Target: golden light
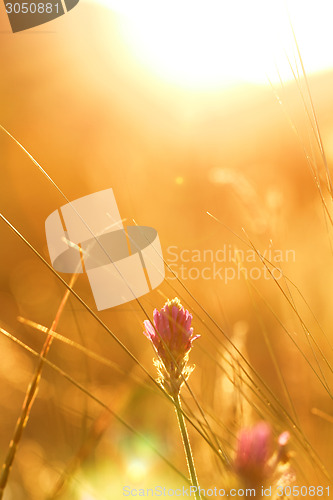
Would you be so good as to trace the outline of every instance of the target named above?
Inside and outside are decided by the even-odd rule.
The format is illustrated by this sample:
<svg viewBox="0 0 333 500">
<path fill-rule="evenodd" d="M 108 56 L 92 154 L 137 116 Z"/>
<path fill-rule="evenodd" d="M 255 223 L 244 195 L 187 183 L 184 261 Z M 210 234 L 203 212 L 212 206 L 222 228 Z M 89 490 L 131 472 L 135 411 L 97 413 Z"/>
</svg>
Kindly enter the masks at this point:
<svg viewBox="0 0 333 500">
<path fill-rule="evenodd" d="M 290 24 L 291 19 L 308 73 L 333 66 L 332 47 L 333 36 L 329 25 L 332 18 L 333 8 L 329 0 L 320 0 L 315 4 L 301 0 L 280 1 L 268 0 L 237 0 L 233 1 L 217 0 L 133 0 L 95 0 L 106 5 L 119 14 L 123 32 L 126 42 L 145 66 L 167 81 L 180 85 L 193 88 L 205 88 L 225 86 L 241 82 L 265 83 L 279 79 L 276 68 L 284 80 L 292 78 L 287 55 L 294 64 L 296 49 Z"/>
<path fill-rule="evenodd" d="M 133 482 L 139 482 L 146 478 L 147 475 L 149 470 L 149 467 L 145 460 L 137 458 L 132 458 L 134 459 L 130 460 L 127 466 L 127 475 L 129 479 Z"/>
</svg>

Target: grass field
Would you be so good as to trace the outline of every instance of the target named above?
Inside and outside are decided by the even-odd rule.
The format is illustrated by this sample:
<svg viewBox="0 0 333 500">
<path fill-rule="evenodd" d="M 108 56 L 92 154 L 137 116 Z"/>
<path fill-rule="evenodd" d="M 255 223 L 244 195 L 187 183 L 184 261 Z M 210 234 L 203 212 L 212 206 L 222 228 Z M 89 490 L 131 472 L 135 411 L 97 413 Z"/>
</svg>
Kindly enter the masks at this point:
<svg viewBox="0 0 333 500">
<path fill-rule="evenodd" d="M 180 392 L 199 484 L 210 498 L 209 489 L 246 488 L 236 465 L 238 433 L 264 420 L 272 427 L 271 466 L 279 453 L 278 438 L 285 430 L 291 434 L 280 467 L 290 475 L 283 477 L 286 497 L 301 496 L 330 496 L 333 428 L 332 383 L 332 190 L 330 171 L 333 158 L 333 72 L 304 75 L 299 53 L 291 64 L 296 76 L 289 82 L 260 85 L 242 83 L 227 88 L 189 89 L 164 80 L 143 66 L 122 40 L 114 15 L 85 3 L 77 11 L 29 33 L 8 34 L 8 20 L 1 18 L 0 88 L 1 124 L 13 137 L 0 129 L 1 170 L 0 199 L 2 217 L 0 227 L 0 459 L 4 464 L 0 485 L 4 500 L 108 500 L 136 496 L 159 496 L 154 488 L 189 488 L 187 465 L 173 404 L 154 382 L 157 376 L 152 347 L 143 334 L 143 322 L 175 296 L 193 316 L 192 327 L 200 337 L 193 343 L 189 363 L 196 368 Z M 44 229 L 47 216 L 66 203 L 61 191 L 70 201 L 112 187 L 125 225 L 153 226 L 159 233 L 167 275 L 160 287 L 131 302 L 98 313 L 86 275 L 59 274 L 76 295 L 72 294 L 51 268 Z M 264 480 L 274 499 L 280 478 L 278 471 Z"/>
</svg>

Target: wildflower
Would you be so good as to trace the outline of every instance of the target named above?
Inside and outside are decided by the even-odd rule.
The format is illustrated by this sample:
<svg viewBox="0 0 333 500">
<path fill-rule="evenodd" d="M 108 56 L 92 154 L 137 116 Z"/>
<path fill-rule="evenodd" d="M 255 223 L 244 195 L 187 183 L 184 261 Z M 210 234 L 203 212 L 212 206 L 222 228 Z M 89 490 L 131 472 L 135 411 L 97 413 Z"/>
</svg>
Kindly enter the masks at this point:
<svg viewBox="0 0 333 500">
<path fill-rule="evenodd" d="M 263 485 L 269 474 L 268 460 L 271 454 L 272 434 L 271 427 L 265 422 L 261 422 L 250 429 L 243 429 L 239 435 L 236 456 L 234 464 L 236 473 L 247 486 L 252 487 Z"/>
<path fill-rule="evenodd" d="M 153 324 L 148 320 L 144 320 L 145 331 L 143 332 L 152 343 L 158 357 L 154 362 L 157 368 L 160 378 L 157 380 L 173 399 L 174 401 L 188 467 L 191 483 L 195 490 L 195 496 L 196 500 L 201 500 L 200 490 L 198 482 L 190 443 L 185 421 L 181 407 L 180 390 L 183 383 L 187 380 L 195 366 L 187 366 L 189 354 L 194 340 L 200 336 L 193 334 L 193 328 L 191 327 L 192 315 L 181 304 L 178 298 L 167 301 L 163 308 L 159 312 L 156 308 L 153 314 Z"/>
<path fill-rule="evenodd" d="M 154 327 L 149 320 L 144 321 L 145 330 L 144 333 L 152 343 L 159 358 L 154 361 L 160 375 L 159 382 L 172 397 L 176 397 L 179 393 L 182 384 L 189 377 L 195 366 L 187 367 L 188 358 L 193 342 L 200 335 L 193 335 L 193 329 L 191 326 L 192 316 L 181 304 L 178 298 L 167 301 L 163 308 L 159 311 L 155 309 L 153 315 Z"/>
<path fill-rule="evenodd" d="M 273 454 L 273 438 L 271 426 L 266 422 L 260 422 L 249 429 L 243 429 L 238 436 L 236 455 L 234 462 L 234 469 L 238 477 L 246 487 L 258 489 L 260 486 L 264 486 L 268 479 L 273 483 L 278 484 L 283 480 L 289 483 L 295 478 L 289 466 L 289 457 L 287 451 L 287 446 L 290 436 L 287 431 L 283 432 L 278 439 L 278 449 Z"/>
</svg>

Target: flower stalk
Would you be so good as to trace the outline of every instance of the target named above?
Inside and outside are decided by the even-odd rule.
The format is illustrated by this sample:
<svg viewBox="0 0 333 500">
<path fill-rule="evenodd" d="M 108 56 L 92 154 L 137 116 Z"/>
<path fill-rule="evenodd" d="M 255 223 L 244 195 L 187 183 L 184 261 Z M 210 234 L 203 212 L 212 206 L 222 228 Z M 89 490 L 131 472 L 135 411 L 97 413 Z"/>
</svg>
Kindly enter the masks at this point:
<svg viewBox="0 0 333 500">
<path fill-rule="evenodd" d="M 183 444 L 186 457 L 189 474 L 192 485 L 196 488 L 195 497 L 197 500 L 201 500 L 200 491 L 197 478 L 195 466 L 192 453 L 190 442 L 186 425 L 185 421 L 181 407 L 181 403 L 179 395 L 174 398 L 174 402 L 177 416 Z"/>
<path fill-rule="evenodd" d="M 144 333 L 152 343 L 157 356 L 154 363 L 157 368 L 159 376 L 158 381 L 173 400 L 175 407 L 188 467 L 191 482 L 195 489 L 195 499 L 201 500 L 200 492 L 190 442 L 184 417 L 181 406 L 180 393 L 181 387 L 187 380 L 194 369 L 194 366 L 188 366 L 189 353 L 192 347 L 192 343 L 200 336 L 193 334 L 193 329 L 191 326 L 192 316 L 181 304 L 178 297 L 170 301 L 167 301 L 163 308 L 159 311 L 155 309 L 153 315 L 153 324 L 148 320 L 144 321 L 145 330 Z"/>
</svg>

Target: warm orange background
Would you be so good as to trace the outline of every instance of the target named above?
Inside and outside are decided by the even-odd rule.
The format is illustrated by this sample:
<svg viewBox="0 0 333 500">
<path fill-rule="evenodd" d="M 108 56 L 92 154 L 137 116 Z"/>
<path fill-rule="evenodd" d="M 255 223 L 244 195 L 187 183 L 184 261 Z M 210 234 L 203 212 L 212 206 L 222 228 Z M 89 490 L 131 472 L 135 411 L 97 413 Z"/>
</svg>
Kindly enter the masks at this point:
<svg viewBox="0 0 333 500">
<path fill-rule="evenodd" d="M 324 171 L 296 83 L 277 89 L 283 102 L 282 107 L 269 86 L 240 85 L 227 90 L 191 91 L 161 81 L 137 61 L 121 38 L 113 13 L 95 6 L 80 4 L 71 13 L 40 28 L 12 35 L 1 6 L 0 43 L 0 75 L 1 123 L 33 155 L 70 200 L 112 186 L 121 214 L 128 221 L 157 228 L 166 259 L 169 245 L 184 249 L 218 249 L 228 244 L 247 249 L 231 231 L 245 238 L 242 227 L 260 251 L 268 247 L 271 238 L 276 249 L 295 249 L 296 261 L 285 264 L 285 273 L 299 289 L 331 342 L 332 255 L 329 244 L 330 224 L 325 225 L 322 204 L 302 148 L 313 148 L 324 185 Z M 333 436 L 332 401 L 284 331 L 283 324 L 319 373 L 299 320 L 274 282 L 266 281 L 255 282 L 264 298 L 250 291 L 243 279 L 225 285 L 219 280 L 183 282 L 230 336 L 241 329 L 247 333 L 241 349 L 289 411 L 290 409 L 263 336 L 265 331 L 289 390 L 302 428 L 328 470 L 332 467 L 330 442 Z M 13 469 L 10 484 L 12 498 L 44 499 L 73 456 L 101 409 L 48 367 Z M 0 227 L 0 324 L 36 350 L 41 350 L 42 336 L 17 322 L 19 315 L 49 327 L 65 289 L 25 245 L 2 221 Z M 161 398 L 137 387 L 125 378 L 57 342 L 51 349 L 50 359 L 107 402 L 139 431 L 150 435 L 184 473 L 186 469 L 172 408 Z M 2 213 L 48 261 L 44 227 L 46 217 L 65 202 L 57 191 L 10 138 L 0 132 L 1 165 L 0 203 Z M 177 293 L 194 314 L 194 327 L 202 336 L 191 356 L 197 366 L 190 383 L 205 408 L 218 420 L 216 426 L 232 456 L 233 438 L 220 422 L 235 433 L 241 426 L 259 418 L 255 411 L 241 413 L 234 401 L 238 388 L 231 394 L 223 391 L 223 376 L 213 363 L 222 359 L 223 351 L 201 320 L 212 326 L 199 307 L 179 285 L 167 279 L 160 288 L 141 299 L 148 314 Z M 147 451 L 112 420 L 105 425 L 103 437 L 89 455 L 77 484 L 88 482 L 98 498 L 121 498 L 120 484 L 146 484 L 179 481 L 154 455 L 146 459 L 148 471 L 135 480 L 128 465 L 133 456 L 146 457 Z M 0 462 L 4 457 L 36 360 L 6 339 L 0 338 L 0 374 L 1 406 Z M 65 310 L 58 332 L 114 360 L 125 372 L 142 373 L 74 299 Z M 150 346 L 141 333 L 144 315 L 135 302 L 100 313 L 101 317 L 155 376 Z M 332 73 L 310 76 L 310 84 L 329 164 L 333 158 Z M 198 472 L 207 486 L 219 482 L 219 470 L 208 449 L 193 432 L 194 453 L 198 455 Z M 316 322 L 294 288 L 290 286 L 298 312 L 330 360 L 333 355 Z M 295 438 L 291 443 L 299 469 L 315 483 L 326 483 Z M 94 303 L 86 278 L 81 275 L 74 289 L 94 308 Z M 282 414 L 274 417 L 264 408 L 263 413 L 273 424 L 277 433 L 290 426 Z M 80 498 L 78 488 L 64 493 L 64 498 Z M 320 360 L 328 384 L 332 378 L 331 373 Z M 298 138 L 288 120 L 292 120 L 300 133 Z M 207 211 L 217 217 L 225 226 L 208 217 Z M 317 408 L 329 417 L 313 415 Z M 298 484 L 305 484 L 305 476 L 299 475 Z"/>
</svg>

